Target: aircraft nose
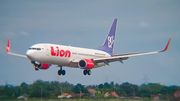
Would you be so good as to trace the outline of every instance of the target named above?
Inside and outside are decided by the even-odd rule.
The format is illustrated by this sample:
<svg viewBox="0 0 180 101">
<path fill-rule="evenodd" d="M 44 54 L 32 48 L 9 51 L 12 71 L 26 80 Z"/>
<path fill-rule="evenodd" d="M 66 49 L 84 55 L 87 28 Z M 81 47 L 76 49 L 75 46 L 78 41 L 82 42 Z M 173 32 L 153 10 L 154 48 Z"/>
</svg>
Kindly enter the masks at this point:
<svg viewBox="0 0 180 101">
<path fill-rule="evenodd" d="M 30 60 L 33 60 L 35 55 L 34 51 L 30 50 L 27 50 L 26 55 Z"/>
</svg>

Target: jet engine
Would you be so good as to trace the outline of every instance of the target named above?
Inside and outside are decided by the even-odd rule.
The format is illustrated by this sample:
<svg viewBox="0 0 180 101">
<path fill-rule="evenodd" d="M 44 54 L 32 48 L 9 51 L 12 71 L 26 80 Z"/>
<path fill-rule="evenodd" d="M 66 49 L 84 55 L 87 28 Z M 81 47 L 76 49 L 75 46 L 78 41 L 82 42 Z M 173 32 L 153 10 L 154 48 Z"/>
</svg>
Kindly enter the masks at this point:
<svg viewBox="0 0 180 101">
<path fill-rule="evenodd" d="M 31 63 L 36 67 L 36 70 L 41 69 L 45 70 L 49 68 L 51 65 L 49 64 L 44 63 L 40 63 L 36 61 L 32 61 Z"/>
<path fill-rule="evenodd" d="M 45 70 L 49 68 L 51 66 L 49 64 L 41 63 L 38 65 L 39 70 L 40 69 L 41 69 Z"/>
<path fill-rule="evenodd" d="M 82 59 L 84 60 L 80 60 L 78 64 L 78 66 L 82 69 L 90 69 L 94 68 L 95 65 L 93 61 L 89 59 Z"/>
</svg>

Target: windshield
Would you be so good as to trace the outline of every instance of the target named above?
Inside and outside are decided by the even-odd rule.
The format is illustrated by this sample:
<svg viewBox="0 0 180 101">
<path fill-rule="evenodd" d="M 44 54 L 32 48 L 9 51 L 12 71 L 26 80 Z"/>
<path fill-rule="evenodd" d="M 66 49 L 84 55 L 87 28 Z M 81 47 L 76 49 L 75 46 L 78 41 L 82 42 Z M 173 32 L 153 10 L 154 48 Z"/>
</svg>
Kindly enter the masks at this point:
<svg viewBox="0 0 180 101">
<path fill-rule="evenodd" d="M 41 50 L 41 48 L 29 48 L 29 50 Z"/>
</svg>

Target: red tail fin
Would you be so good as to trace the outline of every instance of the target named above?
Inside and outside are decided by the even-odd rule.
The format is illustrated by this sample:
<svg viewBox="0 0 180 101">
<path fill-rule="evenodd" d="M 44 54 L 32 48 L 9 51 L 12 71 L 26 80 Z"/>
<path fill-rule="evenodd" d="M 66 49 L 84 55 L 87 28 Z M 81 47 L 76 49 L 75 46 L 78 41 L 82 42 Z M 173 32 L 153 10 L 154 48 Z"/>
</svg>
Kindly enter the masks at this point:
<svg viewBox="0 0 180 101">
<path fill-rule="evenodd" d="M 7 45 L 6 52 L 9 53 L 10 53 L 10 40 L 8 40 Z"/>
</svg>

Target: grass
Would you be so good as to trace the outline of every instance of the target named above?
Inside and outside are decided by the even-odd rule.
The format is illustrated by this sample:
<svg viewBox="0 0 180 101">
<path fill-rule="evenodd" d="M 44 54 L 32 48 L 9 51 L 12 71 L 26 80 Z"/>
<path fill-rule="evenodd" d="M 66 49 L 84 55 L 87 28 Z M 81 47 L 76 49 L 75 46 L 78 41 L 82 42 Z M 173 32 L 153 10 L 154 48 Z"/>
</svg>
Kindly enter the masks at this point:
<svg viewBox="0 0 180 101">
<path fill-rule="evenodd" d="M 82 100 L 78 99 L 42 99 L 42 101 L 133 101 L 133 100 L 125 99 L 124 100 L 120 99 L 80 99 Z M 39 98 L 32 98 L 30 99 L 25 100 L 27 101 L 41 101 L 41 99 Z M 16 99 L 12 100 L 0 100 L 3 101 L 22 101 L 24 100 L 19 100 Z M 134 100 L 135 101 L 144 101 L 142 100 Z M 150 101 L 150 100 L 149 99 L 149 101 Z"/>
</svg>

